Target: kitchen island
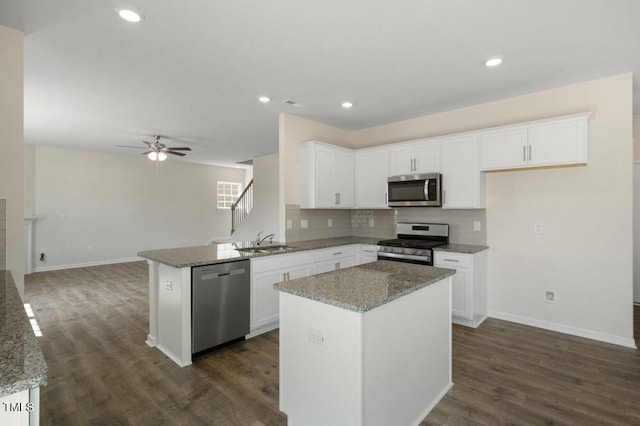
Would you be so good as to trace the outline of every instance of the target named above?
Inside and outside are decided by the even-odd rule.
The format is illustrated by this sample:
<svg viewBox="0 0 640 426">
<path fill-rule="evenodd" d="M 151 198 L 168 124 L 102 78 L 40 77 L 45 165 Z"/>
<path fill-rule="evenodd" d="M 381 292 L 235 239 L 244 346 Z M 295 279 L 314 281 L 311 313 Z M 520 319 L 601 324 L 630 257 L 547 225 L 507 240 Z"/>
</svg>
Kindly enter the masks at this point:
<svg viewBox="0 0 640 426">
<path fill-rule="evenodd" d="M 368 264 L 280 283 L 274 286 L 280 293 L 280 410 L 287 414 L 289 425 L 418 425 L 452 386 L 451 365 L 451 277 L 454 270 L 387 261 L 377 261 Z"/>
</svg>

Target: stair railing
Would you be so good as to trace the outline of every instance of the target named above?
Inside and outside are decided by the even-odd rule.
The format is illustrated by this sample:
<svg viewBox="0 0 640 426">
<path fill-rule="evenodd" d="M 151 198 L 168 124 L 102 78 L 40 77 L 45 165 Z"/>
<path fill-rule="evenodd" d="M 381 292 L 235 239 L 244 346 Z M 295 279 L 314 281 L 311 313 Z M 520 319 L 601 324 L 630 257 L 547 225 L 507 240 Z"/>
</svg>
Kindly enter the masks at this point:
<svg viewBox="0 0 640 426">
<path fill-rule="evenodd" d="M 242 222 L 249 214 L 253 208 L 253 178 L 240 195 L 236 202 L 232 204 L 231 209 L 232 224 L 231 229 L 232 234 L 237 230 L 239 226 Z"/>
</svg>

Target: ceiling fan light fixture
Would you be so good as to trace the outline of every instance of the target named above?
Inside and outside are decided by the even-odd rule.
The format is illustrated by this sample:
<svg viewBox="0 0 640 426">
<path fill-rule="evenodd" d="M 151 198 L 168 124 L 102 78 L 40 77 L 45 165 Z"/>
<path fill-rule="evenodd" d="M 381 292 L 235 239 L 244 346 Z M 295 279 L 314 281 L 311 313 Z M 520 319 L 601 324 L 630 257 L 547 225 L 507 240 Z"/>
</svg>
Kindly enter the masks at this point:
<svg viewBox="0 0 640 426">
<path fill-rule="evenodd" d="M 150 160 L 155 161 L 158 159 L 158 153 L 156 152 L 150 152 L 147 156 Z"/>
<path fill-rule="evenodd" d="M 271 99 L 269 97 L 265 96 L 261 96 L 257 99 L 262 103 L 266 103 L 270 102 Z"/>
<path fill-rule="evenodd" d="M 158 161 L 163 161 L 167 159 L 167 155 L 163 152 L 162 151 L 157 154 Z"/>
<path fill-rule="evenodd" d="M 129 22 L 136 23 L 140 22 L 143 18 L 141 14 L 131 9 L 123 8 L 121 9 L 116 9 L 120 17 L 125 20 Z"/>
<path fill-rule="evenodd" d="M 342 108 L 348 109 L 349 108 L 353 107 L 353 103 L 349 101 L 345 101 L 341 103 Z"/>
</svg>

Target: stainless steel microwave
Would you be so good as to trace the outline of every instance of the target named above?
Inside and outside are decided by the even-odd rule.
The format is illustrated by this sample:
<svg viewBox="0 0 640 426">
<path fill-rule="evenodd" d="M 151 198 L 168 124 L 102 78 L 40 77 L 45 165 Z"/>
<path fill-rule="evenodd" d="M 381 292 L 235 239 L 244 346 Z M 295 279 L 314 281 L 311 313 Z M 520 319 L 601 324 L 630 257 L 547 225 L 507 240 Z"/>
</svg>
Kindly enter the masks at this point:
<svg viewBox="0 0 640 426">
<path fill-rule="evenodd" d="M 431 173 L 427 174 L 418 174 L 393 176 L 388 178 L 388 206 L 393 207 L 409 207 L 413 206 L 434 207 L 441 206 L 441 174 L 437 173 Z"/>
</svg>

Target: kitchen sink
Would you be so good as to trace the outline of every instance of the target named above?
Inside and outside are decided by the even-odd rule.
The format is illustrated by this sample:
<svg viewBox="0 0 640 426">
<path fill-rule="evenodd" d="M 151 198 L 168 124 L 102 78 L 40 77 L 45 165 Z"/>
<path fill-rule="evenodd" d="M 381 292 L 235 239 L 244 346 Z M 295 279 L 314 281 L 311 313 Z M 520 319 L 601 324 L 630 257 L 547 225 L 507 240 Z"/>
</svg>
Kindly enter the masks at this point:
<svg viewBox="0 0 640 426">
<path fill-rule="evenodd" d="M 264 246 L 255 246 L 242 248 L 238 248 L 237 251 L 244 251 L 258 253 L 267 253 L 282 252 L 296 248 L 286 245 L 266 245 Z"/>
</svg>

